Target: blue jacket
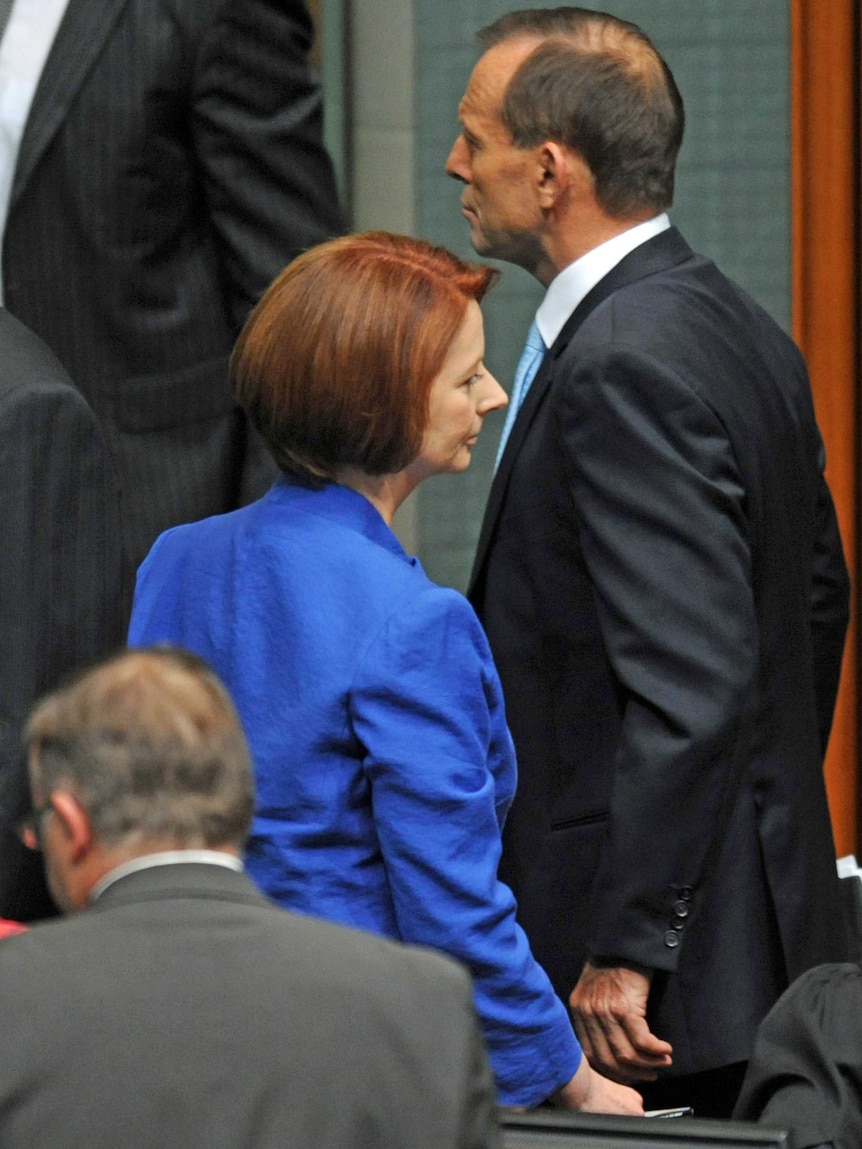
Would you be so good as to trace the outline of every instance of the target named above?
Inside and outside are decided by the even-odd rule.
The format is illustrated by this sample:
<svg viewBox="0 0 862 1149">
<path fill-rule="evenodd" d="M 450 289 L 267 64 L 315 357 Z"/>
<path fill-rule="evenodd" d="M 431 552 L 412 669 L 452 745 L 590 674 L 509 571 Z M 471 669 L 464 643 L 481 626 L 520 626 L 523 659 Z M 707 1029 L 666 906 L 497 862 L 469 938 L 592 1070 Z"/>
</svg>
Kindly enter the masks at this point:
<svg viewBox="0 0 862 1149">
<path fill-rule="evenodd" d="M 461 959 L 473 972 L 476 1000 L 503 1105 L 533 1105 L 575 1074 L 581 1055 L 565 1010 L 515 922 L 515 898 L 497 879 L 501 829 L 515 789 L 515 762 L 498 679 L 483 631 L 464 596 L 434 584 L 404 551 L 375 508 L 358 493 L 334 483 L 316 492 L 282 477 L 263 499 L 243 510 L 170 530 L 159 538 L 139 572 L 129 640 L 133 646 L 167 640 L 189 648 L 208 660 L 232 692 L 252 749 L 256 773 L 256 812 L 247 855 L 247 869 L 263 890 L 285 907 L 408 942 L 426 944 Z"/>
</svg>

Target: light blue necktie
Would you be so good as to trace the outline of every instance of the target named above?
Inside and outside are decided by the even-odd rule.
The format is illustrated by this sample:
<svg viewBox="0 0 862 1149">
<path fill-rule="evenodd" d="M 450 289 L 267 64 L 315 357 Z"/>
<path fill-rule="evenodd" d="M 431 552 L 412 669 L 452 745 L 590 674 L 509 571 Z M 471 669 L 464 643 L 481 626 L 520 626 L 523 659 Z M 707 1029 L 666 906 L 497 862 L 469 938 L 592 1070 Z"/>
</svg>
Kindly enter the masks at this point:
<svg viewBox="0 0 862 1149">
<path fill-rule="evenodd" d="M 510 396 L 507 414 L 498 448 L 494 470 L 498 467 L 514 422 L 547 350 L 535 320 L 534 320 L 529 329 L 524 350 L 518 363 Z"/>
</svg>

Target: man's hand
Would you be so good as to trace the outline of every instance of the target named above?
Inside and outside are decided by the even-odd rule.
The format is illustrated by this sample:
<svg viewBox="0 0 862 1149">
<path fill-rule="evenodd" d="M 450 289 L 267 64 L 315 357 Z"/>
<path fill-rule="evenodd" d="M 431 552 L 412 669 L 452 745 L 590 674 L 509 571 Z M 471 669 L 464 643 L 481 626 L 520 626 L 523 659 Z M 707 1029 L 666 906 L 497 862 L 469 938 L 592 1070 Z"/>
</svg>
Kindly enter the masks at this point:
<svg viewBox="0 0 862 1149">
<path fill-rule="evenodd" d="M 611 1079 L 620 1082 L 651 1081 L 657 1078 L 657 1070 L 671 1065 L 672 1046 L 651 1033 L 646 1021 L 646 1007 L 652 976 L 650 971 L 620 966 L 598 967 L 588 960 L 569 999 L 569 1003 L 576 1031 L 584 1052 L 592 1066 Z"/>
</svg>

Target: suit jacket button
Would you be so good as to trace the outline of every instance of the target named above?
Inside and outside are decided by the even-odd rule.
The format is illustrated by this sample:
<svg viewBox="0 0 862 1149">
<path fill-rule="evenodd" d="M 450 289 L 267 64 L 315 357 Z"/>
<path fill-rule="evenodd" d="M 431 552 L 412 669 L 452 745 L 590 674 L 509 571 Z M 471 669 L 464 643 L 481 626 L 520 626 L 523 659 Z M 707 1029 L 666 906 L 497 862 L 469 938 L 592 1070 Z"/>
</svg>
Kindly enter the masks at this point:
<svg viewBox="0 0 862 1149">
<path fill-rule="evenodd" d="M 676 915 L 671 920 L 671 928 L 674 930 L 680 930 L 686 925 L 686 918 Z"/>
<path fill-rule="evenodd" d="M 676 948 L 680 943 L 679 934 L 674 930 L 668 930 L 664 936 L 665 945 L 670 948 Z"/>
<path fill-rule="evenodd" d="M 687 901 L 683 900 L 678 900 L 672 905 L 673 913 L 679 917 L 683 918 L 687 917 L 690 911 L 690 907 Z"/>
<path fill-rule="evenodd" d="M 693 896 L 693 888 L 689 886 L 685 886 L 680 888 L 678 892 L 680 898 L 686 901 L 690 901 Z"/>
</svg>

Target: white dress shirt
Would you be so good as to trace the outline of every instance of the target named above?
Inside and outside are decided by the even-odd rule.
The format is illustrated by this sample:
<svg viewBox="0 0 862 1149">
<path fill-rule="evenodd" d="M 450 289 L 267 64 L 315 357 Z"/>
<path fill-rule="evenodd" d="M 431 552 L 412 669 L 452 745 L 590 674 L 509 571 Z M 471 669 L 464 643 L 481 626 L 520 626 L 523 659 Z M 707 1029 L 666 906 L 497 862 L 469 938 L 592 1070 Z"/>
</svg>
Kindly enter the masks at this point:
<svg viewBox="0 0 862 1149">
<path fill-rule="evenodd" d="M 665 213 L 636 225 L 593 249 L 561 271 L 552 281 L 536 314 L 536 322 L 546 347 L 551 347 L 568 319 L 587 294 L 627 255 L 639 246 L 670 227 L 670 220 Z"/>
<path fill-rule="evenodd" d="M 21 141 L 35 92 L 69 0 L 14 0 L 7 26 L 0 45 L 0 247 L 5 229 L 12 183 Z M 0 303 L 2 303 L 2 272 L 0 272 Z"/>
</svg>

